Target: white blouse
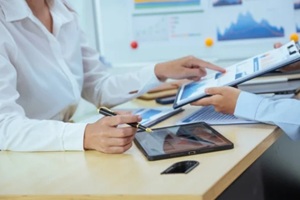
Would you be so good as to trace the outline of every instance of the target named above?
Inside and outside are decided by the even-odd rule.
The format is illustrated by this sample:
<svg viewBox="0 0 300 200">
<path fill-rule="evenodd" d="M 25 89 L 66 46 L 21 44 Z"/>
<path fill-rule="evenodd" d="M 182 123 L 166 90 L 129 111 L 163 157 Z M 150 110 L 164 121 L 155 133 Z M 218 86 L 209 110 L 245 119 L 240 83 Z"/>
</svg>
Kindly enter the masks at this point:
<svg viewBox="0 0 300 200">
<path fill-rule="evenodd" d="M 55 0 L 49 1 L 53 22 L 53 35 L 45 27 L 32 13 L 25 0 L 0 0 L 0 133 L 0 150 L 27 151 L 51 151 L 74 150 L 83 150 L 83 140 L 86 124 L 64 123 L 72 116 L 81 97 L 99 107 L 100 105 L 110 107 L 132 99 L 146 92 L 150 89 L 160 84 L 154 73 L 154 66 L 145 67 L 136 72 L 129 72 L 125 74 L 113 75 L 108 73 L 105 66 L 100 62 L 98 53 L 89 47 L 78 25 L 76 14 L 66 2 L 61 0 Z"/>
</svg>

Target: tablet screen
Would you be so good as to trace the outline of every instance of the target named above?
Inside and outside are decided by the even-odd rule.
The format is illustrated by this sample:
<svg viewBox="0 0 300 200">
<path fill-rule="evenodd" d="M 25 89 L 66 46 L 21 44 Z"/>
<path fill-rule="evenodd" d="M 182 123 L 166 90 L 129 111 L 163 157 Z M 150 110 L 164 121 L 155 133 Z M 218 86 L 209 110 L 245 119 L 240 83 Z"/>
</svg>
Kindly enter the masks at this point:
<svg viewBox="0 0 300 200">
<path fill-rule="evenodd" d="M 277 49 L 274 49 L 265 53 L 253 57 L 245 60 L 233 65 L 226 68 L 226 72 L 222 73 L 218 72 L 210 74 L 208 76 L 197 82 L 192 82 L 188 84 L 183 85 L 179 90 L 176 97 L 173 107 L 177 108 L 196 100 L 206 96 L 205 89 L 210 87 L 229 86 L 233 86 L 263 74 L 277 69 L 290 63 L 298 61 L 300 58 L 300 54 L 297 45 L 292 41 Z"/>
<path fill-rule="evenodd" d="M 142 132 L 138 132 L 135 138 L 135 142 L 139 148 L 149 160 L 154 160 L 194 154 L 214 151 L 233 148 L 233 144 L 226 138 L 211 127 L 205 123 L 201 122 L 199 123 L 190 124 L 184 125 L 180 125 L 162 128 L 154 129 L 152 133 Z"/>
</svg>

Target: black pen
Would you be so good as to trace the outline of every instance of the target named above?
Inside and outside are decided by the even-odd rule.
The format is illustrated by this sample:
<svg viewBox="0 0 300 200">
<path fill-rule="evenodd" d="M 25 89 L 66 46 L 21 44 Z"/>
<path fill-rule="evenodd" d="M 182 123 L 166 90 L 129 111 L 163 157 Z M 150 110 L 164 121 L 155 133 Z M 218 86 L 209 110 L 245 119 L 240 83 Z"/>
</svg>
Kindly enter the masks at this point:
<svg viewBox="0 0 300 200">
<path fill-rule="evenodd" d="M 106 116 L 115 116 L 118 115 L 109 109 L 105 107 L 100 107 L 98 110 L 100 114 L 102 114 Z M 152 129 L 148 127 L 146 127 L 142 125 L 139 123 L 126 123 L 131 126 L 142 130 L 148 132 L 152 132 Z"/>
</svg>

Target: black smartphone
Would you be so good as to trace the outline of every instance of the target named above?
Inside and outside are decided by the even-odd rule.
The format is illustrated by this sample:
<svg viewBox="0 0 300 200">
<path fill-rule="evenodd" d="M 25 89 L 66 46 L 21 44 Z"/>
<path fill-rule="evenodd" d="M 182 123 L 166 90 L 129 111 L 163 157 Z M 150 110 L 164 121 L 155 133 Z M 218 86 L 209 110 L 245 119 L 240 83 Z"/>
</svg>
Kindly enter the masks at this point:
<svg viewBox="0 0 300 200">
<path fill-rule="evenodd" d="M 162 172 L 160 173 L 163 174 L 177 174 L 182 173 L 186 174 L 193 170 L 193 169 L 199 165 L 199 162 L 197 161 L 187 160 L 189 161 L 183 161 L 172 164 L 172 165 Z"/>
</svg>

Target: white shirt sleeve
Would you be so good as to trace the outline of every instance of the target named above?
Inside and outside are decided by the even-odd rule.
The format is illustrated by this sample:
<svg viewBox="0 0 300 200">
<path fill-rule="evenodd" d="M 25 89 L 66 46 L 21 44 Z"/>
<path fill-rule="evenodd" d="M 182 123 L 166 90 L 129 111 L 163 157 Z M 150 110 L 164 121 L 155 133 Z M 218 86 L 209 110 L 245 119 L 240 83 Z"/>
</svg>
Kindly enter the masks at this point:
<svg viewBox="0 0 300 200">
<path fill-rule="evenodd" d="M 234 114 L 238 117 L 245 118 L 250 120 L 254 120 L 279 126 L 290 138 L 296 140 L 300 140 L 300 101 L 295 99 L 284 99 L 274 100 L 257 95 L 246 92 L 241 92 L 238 99 Z"/>
<path fill-rule="evenodd" d="M 161 83 L 157 78 L 154 72 L 154 66 L 144 66 L 136 71 L 130 71 L 124 74 L 111 74 L 107 72 L 107 67 L 102 64 L 99 60 L 99 54 L 93 49 L 88 46 L 87 42 L 83 33 L 82 32 L 81 43 L 82 52 L 83 58 L 84 74 L 83 97 L 98 107 L 103 106 L 111 107 L 125 102 L 141 95 L 145 93 L 151 89 L 157 86 Z"/>
<path fill-rule="evenodd" d="M 19 97 L 18 91 L 16 90 L 17 74 L 14 67 L 8 62 L 7 52 L 12 52 L 13 48 L 10 46 L 4 46 L 0 46 L 0 75 L 1 73 L 0 79 L 0 150 L 27 151 L 53 151 L 76 150 L 83 150 L 83 137 L 86 124 L 77 124 L 65 123 L 53 120 L 37 120 L 26 118 L 24 110 L 19 104 L 15 103 Z M 10 41 L 10 37 L 5 37 L 4 31 L 2 35 L 6 41 Z"/>
</svg>

